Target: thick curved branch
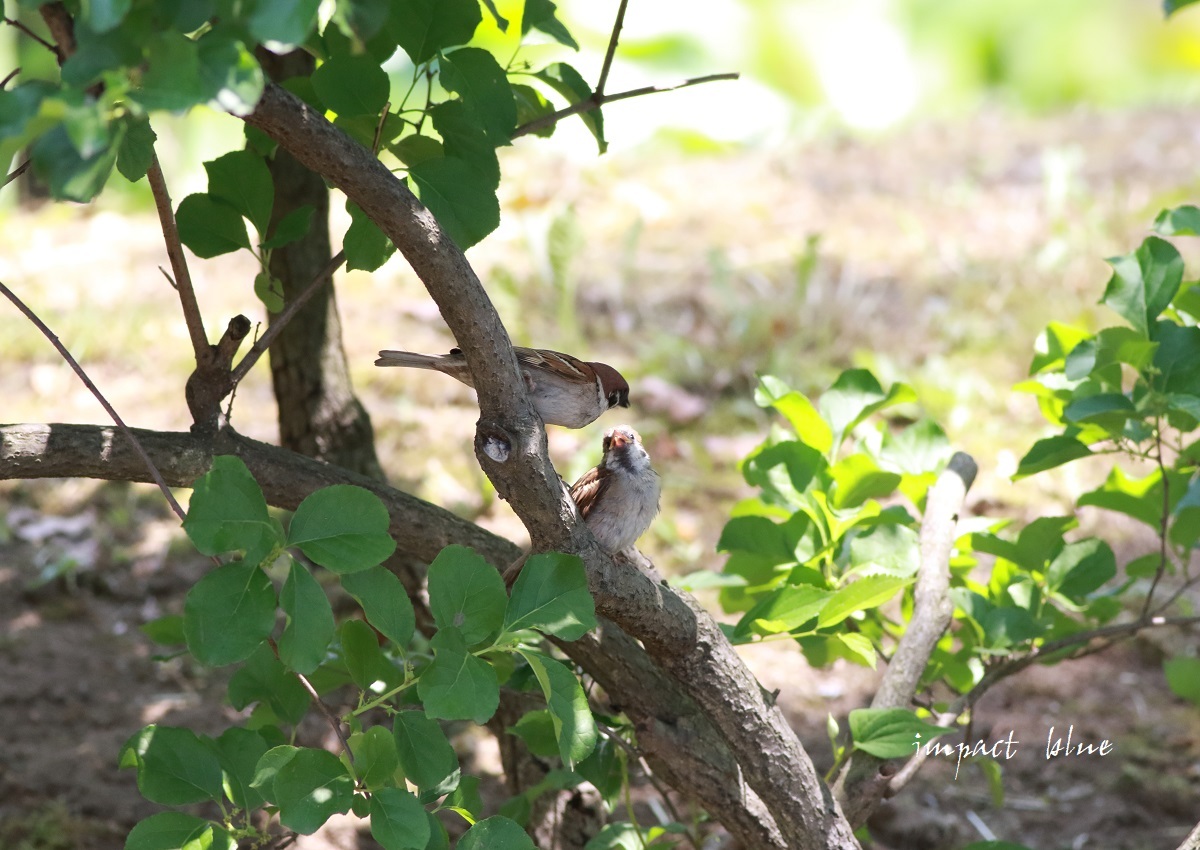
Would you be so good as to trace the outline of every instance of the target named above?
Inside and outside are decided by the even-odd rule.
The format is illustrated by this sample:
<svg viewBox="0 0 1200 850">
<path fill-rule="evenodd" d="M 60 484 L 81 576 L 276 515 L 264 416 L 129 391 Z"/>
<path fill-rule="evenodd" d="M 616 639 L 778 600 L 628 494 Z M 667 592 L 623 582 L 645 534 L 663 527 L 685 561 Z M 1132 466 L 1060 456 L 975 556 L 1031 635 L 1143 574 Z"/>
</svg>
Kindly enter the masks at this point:
<svg viewBox="0 0 1200 850">
<path fill-rule="evenodd" d="M 641 641 L 649 653 L 706 712 L 739 764 L 749 785 L 769 810 L 788 846 L 795 848 L 857 847 L 851 830 L 779 708 L 763 692 L 710 616 L 694 602 L 650 581 L 637 570 L 615 563 L 601 552 L 577 515 L 547 455 L 544 429 L 530 405 L 508 335 L 493 306 L 462 253 L 410 191 L 373 156 L 296 97 L 271 84 L 247 122 L 270 135 L 302 163 L 326 177 L 358 204 L 393 242 L 425 284 L 464 353 L 477 390 L 481 413 L 475 451 L 486 474 L 525 524 L 535 549 L 577 552 L 584 557 L 598 612 Z M 484 444 L 506 444 L 508 453 L 484 453 Z"/>
<path fill-rule="evenodd" d="M 953 606 L 949 596 L 949 565 L 957 521 L 967 493 L 979 469 L 968 454 L 957 452 L 928 492 L 920 535 L 920 564 L 914 592 L 914 605 L 912 617 L 890 661 L 870 707 L 877 709 L 907 708 L 911 703 L 934 648 L 948 627 L 953 615 Z M 883 760 L 862 751 L 855 751 L 840 773 L 834 788 L 850 822 L 856 826 L 863 824 L 887 793 L 894 770 Z"/>
</svg>

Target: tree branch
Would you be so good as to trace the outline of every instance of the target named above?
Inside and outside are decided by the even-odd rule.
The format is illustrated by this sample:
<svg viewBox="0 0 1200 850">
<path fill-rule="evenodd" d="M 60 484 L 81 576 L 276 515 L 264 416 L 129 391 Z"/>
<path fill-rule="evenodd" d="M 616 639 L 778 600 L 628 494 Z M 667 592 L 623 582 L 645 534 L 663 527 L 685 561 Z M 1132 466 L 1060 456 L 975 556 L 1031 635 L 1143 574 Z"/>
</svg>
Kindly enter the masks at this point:
<svg viewBox="0 0 1200 850">
<path fill-rule="evenodd" d="M 955 537 L 955 527 L 967 493 L 979 469 L 968 454 L 957 452 L 928 492 L 920 535 L 920 564 L 914 592 L 914 607 L 911 619 L 891 658 L 871 705 L 873 709 L 908 708 L 915 694 L 932 652 L 949 625 L 953 615 L 953 606 L 949 597 L 950 557 Z M 834 789 L 851 823 L 857 827 L 865 822 L 887 792 L 892 773 L 885 771 L 886 760 L 856 750 L 840 772 Z"/>
<path fill-rule="evenodd" d="M 550 114 L 532 120 L 517 128 L 512 135 L 513 139 L 539 131 L 555 124 L 562 119 L 577 114 L 594 110 L 606 104 L 644 95 L 674 91 L 688 87 L 712 82 L 739 79 L 739 72 L 727 72 L 691 78 L 672 86 L 646 86 L 610 95 L 599 95 L 595 93 L 590 97 Z"/>
<path fill-rule="evenodd" d="M 328 179 L 364 210 L 397 247 L 426 286 L 463 351 L 477 391 L 481 415 L 476 434 L 476 456 L 501 497 L 509 501 L 529 532 L 535 550 L 576 552 L 583 557 L 598 612 L 641 641 L 656 662 L 705 710 L 744 772 L 745 781 L 767 807 L 789 847 L 801 849 L 858 846 L 829 789 L 824 786 L 779 707 L 765 695 L 711 617 L 695 601 L 651 581 L 627 563 L 618 564 L 601 552 L 577 513 L 547 455 L 544 427 L 531 407 L 506 329 L 465 257 L 416 198 L 383 164 L 299 99 L 275 85 L 268 85 L 256 110 L 245 120 L 273 138 L 299 161 Z M 510 449 L 495 461 L 482 447 L 499 442 Z"/>
<path fill-rule="evenodd" d="M 629 0 L 620 0 L 619 6 L 606 51 L 598 81 L 594 91 L 597 97 L 602 97 L 604 92 L 615 54 Z"/>
<path fill-rule="evenodd" d="M 156 152 L 147 171 L 147 177 L 154 198 L 167 252 L 174 278 L 174 285 L 178 293 L 198 370 L 207 367 L 213 358 L 179 235 L 172 204 Z"/>
</svg>

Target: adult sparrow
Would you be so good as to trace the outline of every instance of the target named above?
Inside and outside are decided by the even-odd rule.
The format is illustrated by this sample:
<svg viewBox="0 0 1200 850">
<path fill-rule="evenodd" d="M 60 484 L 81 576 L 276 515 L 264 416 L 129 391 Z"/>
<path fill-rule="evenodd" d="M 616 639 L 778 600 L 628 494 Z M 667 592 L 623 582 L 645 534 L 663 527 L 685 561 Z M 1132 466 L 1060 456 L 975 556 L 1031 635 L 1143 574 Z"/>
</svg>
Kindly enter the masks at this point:
<svg viewBox="0 0 1200 850">
<path fill-rule="evenodd" d="M 622 425 L 606 431 L 603 441 L 604 456 L 600 464 L 583 474 L 571 487 L 570 494 L 575 501 L 585 522 L 603 549 L 612 554 L 628 549 L 647 530 L 659 509 L 661 486 L 659 476 L 651 466 L 651 462 L 638 433 L 628 426 Z"/>
<path fill-rule="evenodd" d="M 628 407 L 629 384 L 617 370 L 603 363 L 582 361 L 572 356 L 549 350 L 516 347 L 515 352 L 524 376 L 531 401 L 544 423 L 571 428 L 582 428 L 613 407 Z M 444 373 L 469 386 L 474 386 L 462 351 L 456 348 L 446 355 L 431 355 L 389 350 L 380 351 L 374 365 L 382 367 L 408 367 L 432 370 Z"/>
</svg>

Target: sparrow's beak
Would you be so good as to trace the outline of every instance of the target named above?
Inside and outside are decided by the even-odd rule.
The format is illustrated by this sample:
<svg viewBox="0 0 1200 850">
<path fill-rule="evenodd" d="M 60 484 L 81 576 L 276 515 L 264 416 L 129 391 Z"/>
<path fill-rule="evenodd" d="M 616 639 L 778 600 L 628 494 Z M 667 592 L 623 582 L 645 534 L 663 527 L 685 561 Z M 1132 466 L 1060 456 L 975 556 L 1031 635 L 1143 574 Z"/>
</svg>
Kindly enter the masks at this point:
<svg viewBox="0 0 1200 850">
<path fill-rule="evenodd" d="M 629 441 L 626 436 L 618 432 L 613 434 L 611 438 L 610 447 L 612 449 L 618 449 L 627 445 Z"/>
</svg>

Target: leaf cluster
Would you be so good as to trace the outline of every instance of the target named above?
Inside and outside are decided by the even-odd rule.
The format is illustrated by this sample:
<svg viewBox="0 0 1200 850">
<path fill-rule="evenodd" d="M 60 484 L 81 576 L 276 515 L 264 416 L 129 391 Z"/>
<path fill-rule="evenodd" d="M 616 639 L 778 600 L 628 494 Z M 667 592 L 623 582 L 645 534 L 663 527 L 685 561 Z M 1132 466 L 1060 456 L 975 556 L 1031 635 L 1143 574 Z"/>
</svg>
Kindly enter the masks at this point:
<svg viewBox="0 0 1200 850">
<path fill-rule="evenodd" d="M 603 744 L 579 676 L 544 645 L 543 635 L 573 641 L 595 626 L 594 607 L 580 559 L 555 553 L 531 556 L 509 595 L 497 570 L 465 546 L 447 546 L 428 568 L 428 607 L 435 624 L 429 635 L 416 634 L 413 604 L 399 580 L 381 564 L 395 550 L 385 506 L 369 491 L 344 484 L 319 490 L 302 501 L 286 526 L 268 510 L 258 485 L 238 457 L 221 456 L 196 484 L 183 528 L 197 548 L 220 562 L 187 593 L 182 616 L 158 619 L 145 630 L 161 644 L 182 643 L 197 661 L 211 666 L 238 665 L 228 683 L 228 701 L 237 710 L 249 709 L 247 722 L 212 738 L 181 728 L 151 724 L 134 735 L 121 751 L 121 766 L 135 768 L 142 796 L 167 807 L 208 802 L 218 814 L 208 818 L 177 812 L 158 813 L 136 825 L 125 846 L 145 850 L 194 846 L 233 847 L 240 838 L 264 839 L 255 812 L 275 813 L 284 829 L 310 834 L 334 814 L 351 811 L 370 820 L 373 837 L 389 850 L 448 847 L 448 836 L 434 812 L 451 810 L 470 825 L 458 847 L 533 847 L 521 827 L 539 794 L 589 781 L 614 800 L 627 779 L 625 755 L 610 739 L 625 732 L 616 718 L 602 718 L 610 730 Z M 499 814 L 484 819 L 475 777 L 465 775 L 441 721 L 487 722 L 497 711 L 501 686 L 540 694 L 545 707 L 528 713 L 510 730 L 538 754 L 562 764 L 540 785 L 507 802 Z M 295 744 L 296 729 L 312 707 L 313 695 L 331 695 L 346 687 L 359 696 L 342 720 L 351 728 L 341 755 Z M 337 624 L 328 596 L 335 583 L 359 605 L 355 614 Z"/>
</svg>

